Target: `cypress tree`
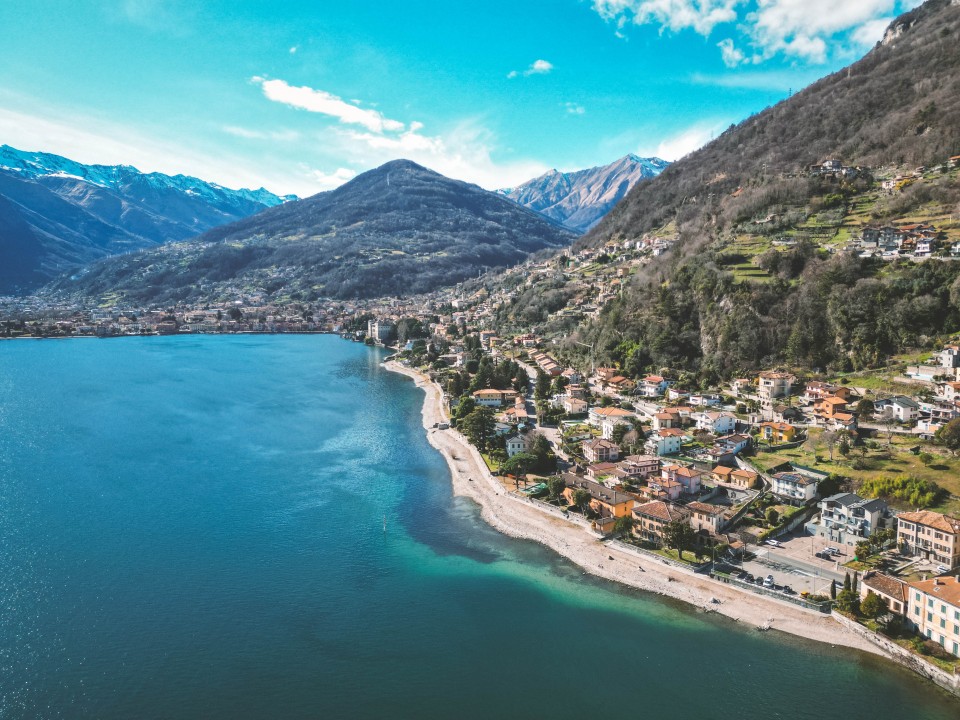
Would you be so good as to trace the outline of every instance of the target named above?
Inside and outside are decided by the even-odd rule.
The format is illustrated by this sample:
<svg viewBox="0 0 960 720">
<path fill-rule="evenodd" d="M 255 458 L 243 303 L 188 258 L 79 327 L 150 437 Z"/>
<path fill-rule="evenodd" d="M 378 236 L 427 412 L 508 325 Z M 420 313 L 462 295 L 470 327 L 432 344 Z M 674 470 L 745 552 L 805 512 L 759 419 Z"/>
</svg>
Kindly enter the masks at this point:
<svg viewBox="0 0 960 720">
<path fill-rule="evenodd" d="M 830 592 L 830 596 L 832 600 L 836 600 L 837 591 L 836 588 L 836 581 L 831 579 Z"/>
<path fill-rule="evenodd" d="M 851 580 L 849 572 L 846 572 L 843 587 L 843 591 L 851 591 Z"/>
<path fill-rule="evenodd" d="M 851 589 L 854 593 L 858 593 L 858 573 L 859 572 L 855 571 L 852 578 Z"/>
</svg>

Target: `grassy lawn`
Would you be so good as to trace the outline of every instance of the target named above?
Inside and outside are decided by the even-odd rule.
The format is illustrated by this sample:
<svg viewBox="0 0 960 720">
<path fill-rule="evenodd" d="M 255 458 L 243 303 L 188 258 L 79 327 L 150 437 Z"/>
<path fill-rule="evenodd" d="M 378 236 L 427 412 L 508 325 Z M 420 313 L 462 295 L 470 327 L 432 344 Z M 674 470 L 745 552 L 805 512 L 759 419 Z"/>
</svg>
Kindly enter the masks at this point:
<svg viewBox="0 0 960 720">
<path fill-rule="evenodd" d="M 892 445 L 888 451 L 886 436 L 882 434 L 878 439 L 881 448 L 876 450 L 867 449 L 862 469 L 856 469 L 851 465 L 861 456 L 860 448 L 855 448 L 848 458 L 844 458 L 835 450 L 833 463 L 829 461 L 829 453 L 824 449 L 819 450 L 822 458 L 819 462 L 813 452 L 804 446 L 793 449 L 770 452 L 760 452 L 754 459 L 757 465 L 766 471 L 787 461 L 848 477 L 858 482 L 881 475 L 897 476 L 906 475 L 937 483 L 953 495 L 960 495 L 960 459 L 934 454 L 935 460 L 928 466 L 923 464 L 918 456 L 909 452 L 909 448 L 920 444 L 926 452 L 931 450 L 929 445 L 921 443 L 916 438 L 894 435 Z M 948 500 L 935 510 L 954 513 L 960 510 L 960 501 Z"/>
<path fill-rule="evenodd" d="M 480 453 L 488 469 L 492 472 L 499 471 L 499 465 L 496 461 L 491 458 L 489 454 L 485 453 Z"/>
<path fill-rule="evenodd" d="M 901 394 L 911 396 L 918 392 L 923 386 L 898 382 L 894 381 L 888 373 L 878 373 L 876 374 L 861 374 L 841 375 L 831 379 L 833 382 L 850 387 L 863 388 L 873 392 L 883 392 L 893 394 Z"/>
<path fill-rule="evenodd" d="M 679 556 L 677 551 L 672 549 L 653 549 L 652 552 L 674 561 L 680 560 L 682 563 L 693 565 L 699 565 L 700 563 L 696 561 L 694 553 L 688 550 L 684 551 L 682 560 Z"/>
</svg>

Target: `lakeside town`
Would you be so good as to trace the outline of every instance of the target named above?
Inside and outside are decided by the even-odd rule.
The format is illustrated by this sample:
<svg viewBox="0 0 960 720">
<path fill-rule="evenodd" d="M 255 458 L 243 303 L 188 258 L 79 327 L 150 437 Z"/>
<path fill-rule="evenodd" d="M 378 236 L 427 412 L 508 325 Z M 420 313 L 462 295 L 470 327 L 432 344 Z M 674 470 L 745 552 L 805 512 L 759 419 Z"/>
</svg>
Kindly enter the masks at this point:
<svg viewBox="0 0 960 720">
<path fill-rule="evenodd" d="M 493 326 L 498 304 L 510 299 L 460 290 L 428 300 L 343 303 L 323 306 L 263 304 L 257 297 L 217 307 L 126 310 L 30 307 L 22 300 L 2 300 L 0 330 L 4 337 L 103 337 L 248 332 L 324 332 L 396 350 L 393 359 L 422 373 L 440 389 L 446 419 L 431 431 L 457 434 L 477 448 L 492 480 L 509 496 L 619 548 L 747 593 L 854 624 L 887 654 L 956 692 L 960 651 L 960 523 L 955 452 L 960 448 L 960 345 L 951 343 L 911 364 L 892 367 L 889 379 L 865 375 L 846 382 L 773 368 L 711 388 L 695 388 L 668 373 L 631 377 L 618 367 L 577 367 L 559 360 L 548 339 L 531 332 L 502 336 Z"/>
</svg>

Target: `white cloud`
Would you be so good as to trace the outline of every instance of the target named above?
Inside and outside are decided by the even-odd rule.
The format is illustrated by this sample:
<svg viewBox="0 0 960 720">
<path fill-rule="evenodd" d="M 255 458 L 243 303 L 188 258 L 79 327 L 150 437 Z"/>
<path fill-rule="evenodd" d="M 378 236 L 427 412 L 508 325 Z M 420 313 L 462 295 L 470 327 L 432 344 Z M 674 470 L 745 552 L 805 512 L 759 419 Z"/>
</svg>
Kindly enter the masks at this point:
<svg viewBox="0 0 960 720">
<path fill-rule="evenodd" d="M 300 47 L 295 45 L 289 48 L 289 54 L 293 55 L 297 53 Z"/>
<path fill-rule="evenodd" d="M 301 165 L 301 171 L 307 174 L 316 184 L 321 191 L 334 189 L 355 177 L 357 174 L 354 170 L 347 168 L 339 168 L 331 173 L 325 173 L 319 170 L 313 169 L 306 165 Z"/>
<path fill-rule="evenodd" d="M 261 85 L 267 98 L 295 108 L 308 110 L 338 120 L 337 124 L 325 129 L 319 137 L 325 157 L 348 159 L 349 164 L 358 168 L 372 168 L 390 160 L 403 158 L 412 160 L 450 177 L 465 180 L 492 189 L 522 182 L 543 172 L 546 168 L 543 164 L 525 160 L 499 162 L 492 159 L 497 150 L 494 135 L 476 121 L 464 121 L 442 134 L 425 135 L 423 123 L 415 121 L 407 123 L 385 118 L 381 113 L 362 107 L 359 101 L 345 101 L 329 93 L 307 87 L 293 87 L 281 80 L 267 80 L 257 77 L 252 80 Z M 348 179 L 344 172 L 327 173 L 312 171 L 310 176 L 326 190 Z M 532 73 L 546 72 L 546 60 L 532 63 L 528 71 Z M 235 134 L 245 137 L 270 135 L 262 131 L 238 132 L 233 128 Z"/>
<path fill-rule="evenodd" d="M 526 72 L 527 75 L 534 74 L 545 74 L 550 72 L 554 66 L 548 61 L 541 59 L 537 59 Z"/>
<path fill-rule="evenodd" d="M 327 92 L 304 86 L 299 87 L 293 86 L 281 80 L 269 80 L 255 76 L 250 80 L 262 86 L 265 97 L 275 102 L 335 118 L 341 123 L 359 125 L 374 133 L 393 132 L 402 131 L 405 127 L 404 123 L 386 118 L 378 111 L 361 108 Z"/>
<path fill-rule="evenodd" d="M 571 102 L 567 102 L 563 104 L 568 114 L 581 115 L 585 114 L 585 108 L 577 103 Z"/>
<path fill-rule="evenodd" d="M 267 140 L 275 142 L 293 142 L 298 141 L 302 137 L 300 132 L 289 129 L 285 130 L 265 131 L 258 130 L 237 126 L 228 125 L 223 127 L 224 132 L 235 137 L 246 139 L 261 140 Z"/>
<path fill-rule="evenodd" d="M 542 74 L 546 74 L 552 71 L 554 68 L 553 64 L 548 61 L 541 59 L 537 59 L 525 70 L 521 73 L 515 70 L 509 72 L 507 76 L 510 79 L 515 78 L 522 74 L 524 77 L 528 77 L 532 75 Z"/>
<path fill-rule="evenodd" d="M 692 84 L 716 87 L 784 92 L 805 87 L 820 77 L 820 72 L 816 70 L 805 70 L 778 71 L 741 71 L 733 73 L 714 75 L 699 73 L 692 74 L 689 79 Z"/>
<path fill-rule="evenodd" d="M 725 125 L 716 123 L 699 123 L 659 142 L 655 148 L 648 146 L 641 146 L 635 153 L 643 157 L 655 156 L 672 162 L 682 158 L 707 144 L 722 130 Z"/>
<path fill-rule="evenodd" d="M 746 59 L 744 53 L 736 47 L 732 39 L 728 38 L 720 41 L 717 45 L 721 50 L 722 60 L 727 67 L 734 68 L 743 63 Z"/>
<path fill-rule="evenodd" d="M 526 159 L 495 160 L 498 148 L 495 136 L 477 120 L 463 120 L 441 135 L 427 136 L 419 133 L 420 127 L 412 125 L 410 130 L 395 137 L 375 135 L 338 127 L 322 136 L 322 141 L 335 156 L 349 157 L 357 167 L 372 168 L 391 160 L 403 158 L 411 160 L 449 177 L 475 183 L 487 189 L 492 189 L 519 184 L 548 170 L 545 164 Z"/>
<path fill-rule="evenodd" d="M 593 9 L 603 18 L 616 24 L 618 36 L 628 24 L 642 25 L 655 24 L 666 30 L 677 31 L 691 29 L 707 37 L 717 26 L 734 24 L 740 39 L 727 38 L 717 43 L 724 63 L 729 67 L 760 62 L 781 55 L 813 64 L 822 64 L 832 56 L 846 56 L 856 49 L 863 50 L 878 40 L 893 14 L 919 5 L 924 0 L 593 0 Z"/>
<path fill-rule="evenodd" d="M 737 20 L 737 6 L 742 5 L 745 0 L 594 0 L 593 9 L 606 20 L 616 22 L 620 32 L 628 22 L 638 25 L 656 23 L 669 30 L 676 31 L 691 29 L 704 36 L 708 36 L 717 25 Z"/>
<path fill-rule="evenodd" d="M 887 28 L 894 19 L 891 17 L 886 17 L 864 23 L 853 32 L 851 38 L 856 44 L 862 48 L 869 48 L 882 39 Z"/>
<path fill-rule="evenodd" d="M 874 23 L 880 17 L 885 17 L 897 7 L 897 0 L 858 0 L 854 2 L 839 2 L 835 0 L 757 0 L 756 11 L 747 15 L 746 19 L 751 37 L 765 58 L 780 53 L 816 63 L 826 62 L 828 51 L 827 41 L 846 33 L 855 34 L 865 25 Z"/>
</svg>

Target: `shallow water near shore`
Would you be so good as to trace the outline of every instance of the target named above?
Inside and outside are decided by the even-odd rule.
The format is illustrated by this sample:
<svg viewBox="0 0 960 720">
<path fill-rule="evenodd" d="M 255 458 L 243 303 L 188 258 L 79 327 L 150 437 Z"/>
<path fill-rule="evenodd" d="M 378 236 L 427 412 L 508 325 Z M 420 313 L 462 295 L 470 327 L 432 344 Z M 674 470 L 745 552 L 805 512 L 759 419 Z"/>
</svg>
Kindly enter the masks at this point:
<svg viewBox="0 0 960 720">
<path fill-rule="evenodd" d="M 426 442 L 419 415 L 423 395 L 409 380 L 380 368 L 381 352 L 329 336 L 198 336 L 0 343 L 0 718 L 95 718 L 536 717 L 574 718 L 605 712 L 668 718 L 957 718 L 960 702 L 881 658 L 745 628 L 726 620 L 583 575 L 580 569 L 536 544 L 506 538 L 484 524 L 473 502 L 452 496 L 446 463 Z"/>
</svg>

